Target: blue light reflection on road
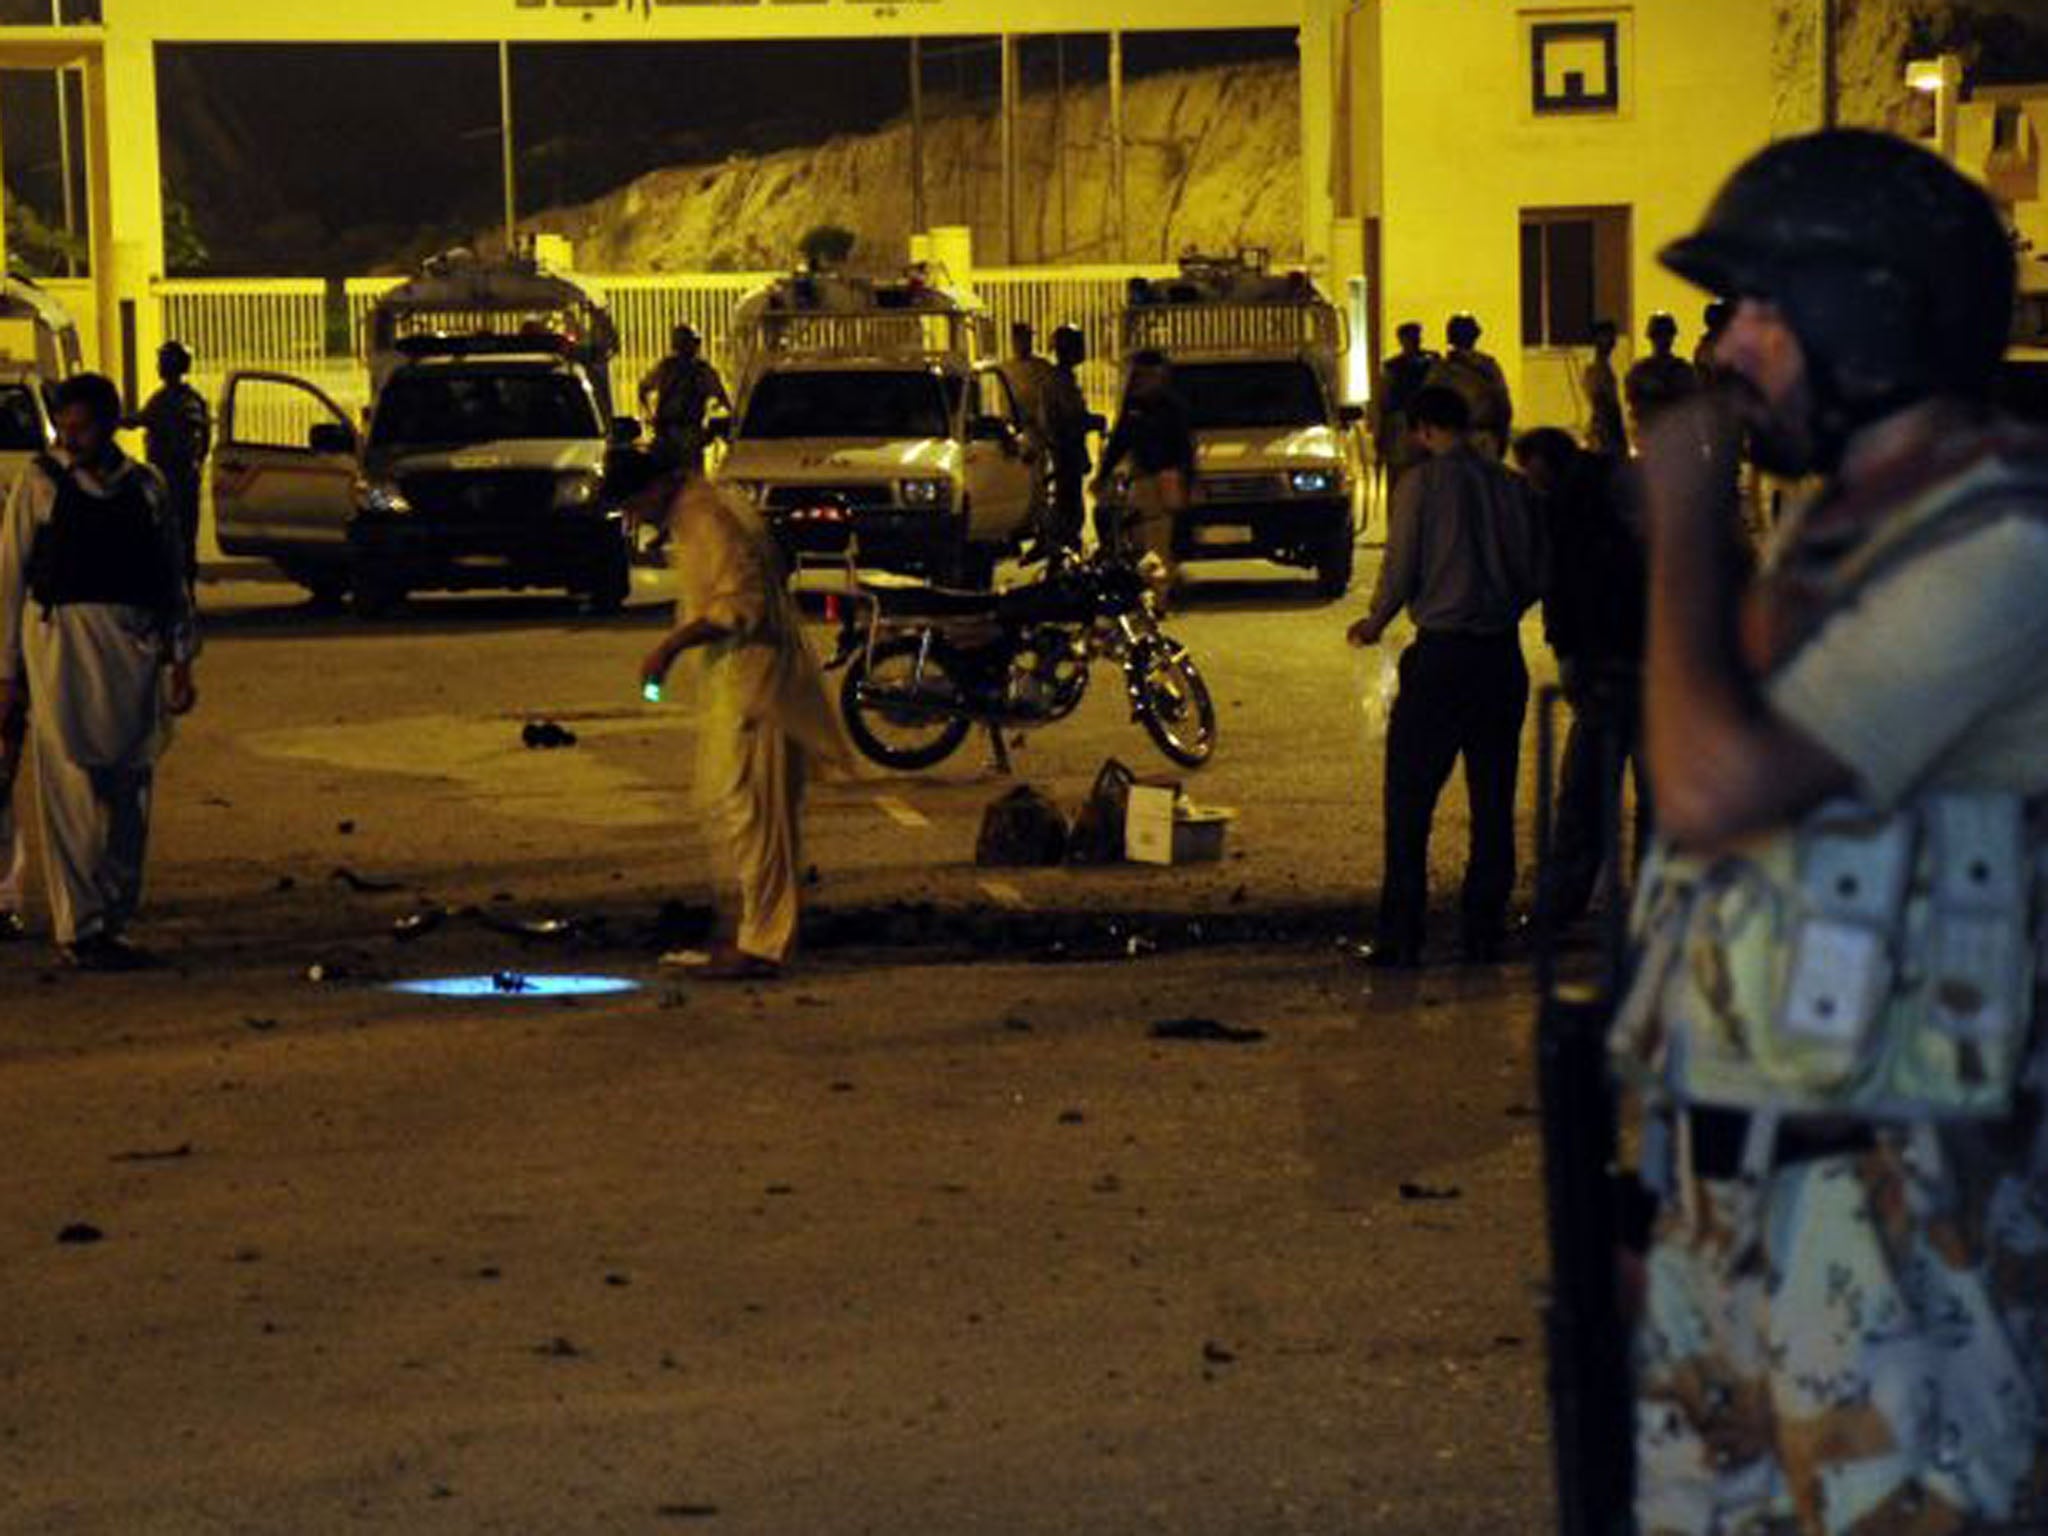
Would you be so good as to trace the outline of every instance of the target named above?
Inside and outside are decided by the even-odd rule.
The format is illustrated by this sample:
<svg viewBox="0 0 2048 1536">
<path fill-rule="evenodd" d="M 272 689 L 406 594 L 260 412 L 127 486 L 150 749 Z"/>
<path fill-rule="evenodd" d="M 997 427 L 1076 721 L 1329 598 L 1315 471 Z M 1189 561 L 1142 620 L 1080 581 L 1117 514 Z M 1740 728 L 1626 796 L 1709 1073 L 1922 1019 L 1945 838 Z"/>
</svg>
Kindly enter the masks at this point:
<svg viewBox="0 0 2048 1536">
<path fill-rule="evenodd" d="M 628 978 L 590 974 L 533 974 L 521 972 L 501 972 L 465 976 L 415 979 L 391 983 L 388 989 L 412 995 L 457 998 L 539 999 L 614 995 L 639 990 L 642 984 Z"/>
</svg>

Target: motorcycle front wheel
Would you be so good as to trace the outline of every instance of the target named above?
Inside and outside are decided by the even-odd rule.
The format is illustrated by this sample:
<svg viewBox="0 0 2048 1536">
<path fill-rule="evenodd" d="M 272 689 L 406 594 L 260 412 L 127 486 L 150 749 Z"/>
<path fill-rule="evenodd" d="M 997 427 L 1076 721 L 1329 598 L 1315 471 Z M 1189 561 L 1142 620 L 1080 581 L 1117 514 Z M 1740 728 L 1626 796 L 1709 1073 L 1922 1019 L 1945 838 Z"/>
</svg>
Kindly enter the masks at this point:
<svg viewBox="0 0 2048 1536">
<path fill-rule="evenodd" d="M 856 748 L 873 762 L 901 772 L 933 767 L 957 751 L 971 732 L 973 722 L 962 713 L 965 698 L 949 648 L 936 642 L 927 649 L 916 635 L 902 635 L 880 641 L 871 651 L 857 651 L 845 670 L 840 691 L 841 714 Z"/>
<path fill-rule="evenodd" d="M 1139 646 L 1127 663 L 1134 702 L 1139 719 L 1160 750 L 1175 763 L 1190 769 L 1202 767 L 1213 753 L 1217 732 L 1216 710 L 1207 686 L 1185 649 L 1173 640 L 1162 638 Z"/>
</svg>

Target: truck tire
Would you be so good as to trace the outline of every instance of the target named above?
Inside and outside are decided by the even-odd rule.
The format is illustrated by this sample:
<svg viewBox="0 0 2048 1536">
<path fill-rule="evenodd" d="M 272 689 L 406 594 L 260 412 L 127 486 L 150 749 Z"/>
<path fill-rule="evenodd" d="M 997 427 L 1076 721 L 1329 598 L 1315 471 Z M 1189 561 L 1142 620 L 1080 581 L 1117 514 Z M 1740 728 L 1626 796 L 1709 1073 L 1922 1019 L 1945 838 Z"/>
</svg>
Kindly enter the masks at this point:
<svg viewBox="0 0 2048 1536">
<path fill-rule="evenodd" d="M 1314 566 L 1317 590 L 1326 599 L 1340 599 L 1349 590 L 1354 574 L 1356 554 L 1355 534 L 1348 524 L 1327 535 L 1317 551 Z"/>
<path fill-rule="evenodd" d="M 354 571 L 349 585 L 352 612 L 360 619 L 372 620 L 388 617 L 402 605 L 407 594 L 405 587 L 391 576 L 372 567 L 358 566 Z"/>
</svg>

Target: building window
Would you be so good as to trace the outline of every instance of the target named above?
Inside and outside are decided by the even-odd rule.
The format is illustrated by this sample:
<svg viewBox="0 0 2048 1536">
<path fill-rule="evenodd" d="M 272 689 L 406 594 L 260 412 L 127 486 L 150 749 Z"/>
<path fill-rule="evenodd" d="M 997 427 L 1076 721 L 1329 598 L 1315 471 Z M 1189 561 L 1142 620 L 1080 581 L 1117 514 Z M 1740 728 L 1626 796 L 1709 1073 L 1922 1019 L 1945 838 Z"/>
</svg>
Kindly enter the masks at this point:
<svg viewBox="0 0 2048 1536">
<path fill-rule="evenodd" d="M 1538 20 L 1527 23 L 1532 81 L 1532 111 L 1539 116 L 1557 115 L 1612 114 L 1621 109 L 1621 21 L 1617 18 Z"/>
<path fill-rule="evenodd" d="M 1625 207 L 1524 210 L 1521 225 L 1522 340 L 1525 349 L 1577 347 L 1590 344 L 1594 323 L 1605 318 L 1628 332 L 1629 210 Z"/>
</svg>

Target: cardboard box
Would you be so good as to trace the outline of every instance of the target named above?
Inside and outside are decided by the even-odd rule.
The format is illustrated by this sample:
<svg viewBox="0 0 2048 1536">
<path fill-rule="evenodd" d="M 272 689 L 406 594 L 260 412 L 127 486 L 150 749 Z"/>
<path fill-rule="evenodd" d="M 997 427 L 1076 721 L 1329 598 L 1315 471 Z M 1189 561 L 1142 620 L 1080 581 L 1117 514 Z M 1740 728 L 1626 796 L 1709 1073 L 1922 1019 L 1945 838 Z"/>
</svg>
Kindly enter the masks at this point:
<svg viewBox="0 0 2048 1536">
<path fill-rule="evenodd" d="M 1130 789 L 1125 824 L 1125 854 L 1128 861 L 1162 865 L 1220 861 L 1223 856 L 1227 825 L 1236 814 L 1226 809 L 1197 807 L 1187 799 L 1177 784 L 1140 782 Z"/>
</svg>

